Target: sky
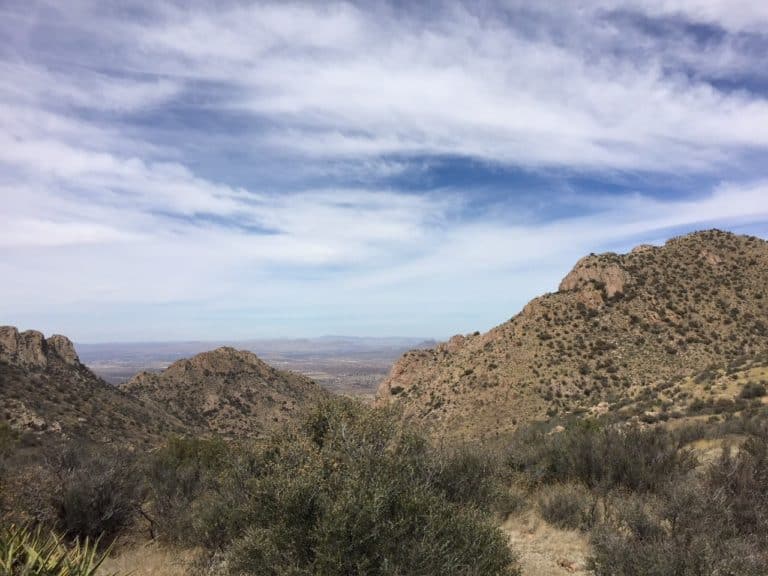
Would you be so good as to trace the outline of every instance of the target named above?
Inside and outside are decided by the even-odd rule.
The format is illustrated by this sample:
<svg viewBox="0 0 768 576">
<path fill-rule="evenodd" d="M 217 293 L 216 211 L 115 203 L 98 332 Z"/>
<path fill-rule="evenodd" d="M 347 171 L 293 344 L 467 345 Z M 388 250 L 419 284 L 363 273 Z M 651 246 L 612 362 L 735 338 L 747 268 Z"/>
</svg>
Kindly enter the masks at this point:
<svg viewBox="0 0 768 576">
<path fill-rule="evenodd" d="M 579 257 L 590 252 L 626 251 L 634 246 L 713 226 L 768 238 L 768 2 L 757 0 L 597 0 L 567 1 L 292 3 L 3 0 L 0 4 L 0 323 L 66 334 L 77 341 L 200 340 L 348 335 L 438 337 L 490 328 L 516 314 L 531 297 L 553 290 Z"/>
</svg>

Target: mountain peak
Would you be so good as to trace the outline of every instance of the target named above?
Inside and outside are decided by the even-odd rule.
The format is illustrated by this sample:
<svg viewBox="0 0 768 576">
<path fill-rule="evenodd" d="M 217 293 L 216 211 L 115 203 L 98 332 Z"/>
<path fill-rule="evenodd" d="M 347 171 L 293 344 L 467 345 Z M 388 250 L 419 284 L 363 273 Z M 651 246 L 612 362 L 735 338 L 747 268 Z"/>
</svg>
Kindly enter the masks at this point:
<svg viewBox="0 0 768 576">
<path fill-rule="evenodd" d="M 325 392 L 310 379 L 295 373 L 278 370 L 268 365 L 251 352 L 227 347 L 222 347 L 177 361 L 161 372 L 142 372 L 121 386 L 124 391 L 142 399 L 154 401 L 185 422 L 221 434 L 236 436 L 256 436 L 293 417 L 302 406 L 323 396 Z"/>
<path fill-rule="evenodd" d="M 46 339 L 41 331 L 29 330 L 21 332 L 14 326 L 1 326 L 0 331 L 0 360 L 9 364 L 32 368 L 44 368 L 51 362 L 60 362 L 74 366 L 80 366 L 80 362 L 72 342 L 67 337 L 60 335 L 54 335 Z"/>
<path fill-rule="evenodd" d="M 519 423 L 540 418 L 547 414 L 586 410 L 599 403 L 631 394 L 641 394 L 645 387 L 671 381 L 745 355 L 768 353 L 768 290 L 768 241 L 711 229 L 671 239 L 659 247 L 642 246 L 626 254 L 592 254 L 580 259 L 561 283 L 559 291 L 535 298 L 515 317 L 484 334 L 451 340 L 430 350 L 414 351 L 403 356 L 380 386 L 376 397 L 379 404 L 402 403 L 407 415 L 421 419 L 443 434 L 480 435 L 514 429 Z"/>
</svg>

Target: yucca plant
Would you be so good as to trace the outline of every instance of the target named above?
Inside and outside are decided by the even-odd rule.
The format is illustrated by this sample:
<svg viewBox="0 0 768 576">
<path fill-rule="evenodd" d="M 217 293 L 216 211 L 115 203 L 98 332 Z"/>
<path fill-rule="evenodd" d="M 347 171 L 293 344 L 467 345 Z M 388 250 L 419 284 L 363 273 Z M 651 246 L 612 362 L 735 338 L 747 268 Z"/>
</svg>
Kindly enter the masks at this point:
<svg viewBox="0 0 768 576">
<path fill-rule="evenodd" d="M 33 531 L 26 528 L 12 525 L 0 530 L 0 576 L 93 576 L 106 557 L 107 552 L 98 553 L 98 541 L 77 541 L 69 547 L 59 537 L 52 533 L 46 534 L 39 529 Z"/>
</svg>

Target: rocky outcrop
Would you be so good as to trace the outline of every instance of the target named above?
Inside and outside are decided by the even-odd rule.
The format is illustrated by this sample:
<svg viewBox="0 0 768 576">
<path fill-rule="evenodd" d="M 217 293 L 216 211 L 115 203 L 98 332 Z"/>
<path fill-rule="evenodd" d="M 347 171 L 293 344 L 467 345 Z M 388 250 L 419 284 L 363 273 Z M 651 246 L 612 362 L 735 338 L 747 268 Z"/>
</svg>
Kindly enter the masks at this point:
<svg viewBox="0 0 768 576">
<path fill-rule="evenodd" d="M 66 336 L 54 335 L 47 339 L 40 331 L 31 330 L 20 332 L 14 326 L 1 326 L 0 331 L 0 360 L 9 364 L 30 368 L 46 368 L 50 362 L 60 362 L 74 366 L 79 366 L 80 362 L 72 343 Z"/>
<path fill-rule="evenodd" d="M 61 335 L 54 335 L 46 340 L 49 350 L 53 352 L 57 357 L 65 363 L 71 365 L 79 365 L 80 361 L 73 344 L 71 340 L 65 336 Z"/>
<path fill-rule="evenodd" d="M 629 276 L 619 263 L 610 260 L 611 254 L 598 256 L 590 255 L 579 260 L 573 269 L 561 282 L 559 286 L 560 291 L 577 290 L 586 287 L 591 287 L 604 290 L 607 297 L 612 298 L 618 294 L 623 293 L 630 280 Z"/>
</svg>

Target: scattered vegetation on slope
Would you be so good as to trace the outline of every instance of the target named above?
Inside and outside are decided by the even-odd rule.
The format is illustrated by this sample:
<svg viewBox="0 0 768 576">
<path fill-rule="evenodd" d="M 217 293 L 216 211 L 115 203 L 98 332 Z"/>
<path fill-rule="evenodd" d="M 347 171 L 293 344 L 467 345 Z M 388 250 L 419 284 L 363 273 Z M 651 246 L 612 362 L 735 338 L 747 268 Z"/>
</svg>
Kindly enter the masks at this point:
<svg viewBox="0 0 768 576">
<path fill-rule="evenodd" d="M 724 371 L 733 360 L 768 353 L 768 329 L 765 320 L 768 302 L 765 291 L 768 280 L 768 243 L 760 239 L 712 230 L 672 239 L 661 247 L 642 247 L 624 255 L 611 254 L 591 255 L 581 260 L 561 283 L 560 291 L 534 299 L 516 317 L 484 334 L 457 336 L 433 349 L 410 351 L 398 362 L 378 392 L 378 404 L 401 403 L 407 415 L 425 423 L 440 436 L 494 439 L 513 430 L 519 425 L 551 416 L 589 410 L 604 402 L 612 404 L 646 394 L 647 390 L 669 385 L 710 367 Z"/>
</svg>

